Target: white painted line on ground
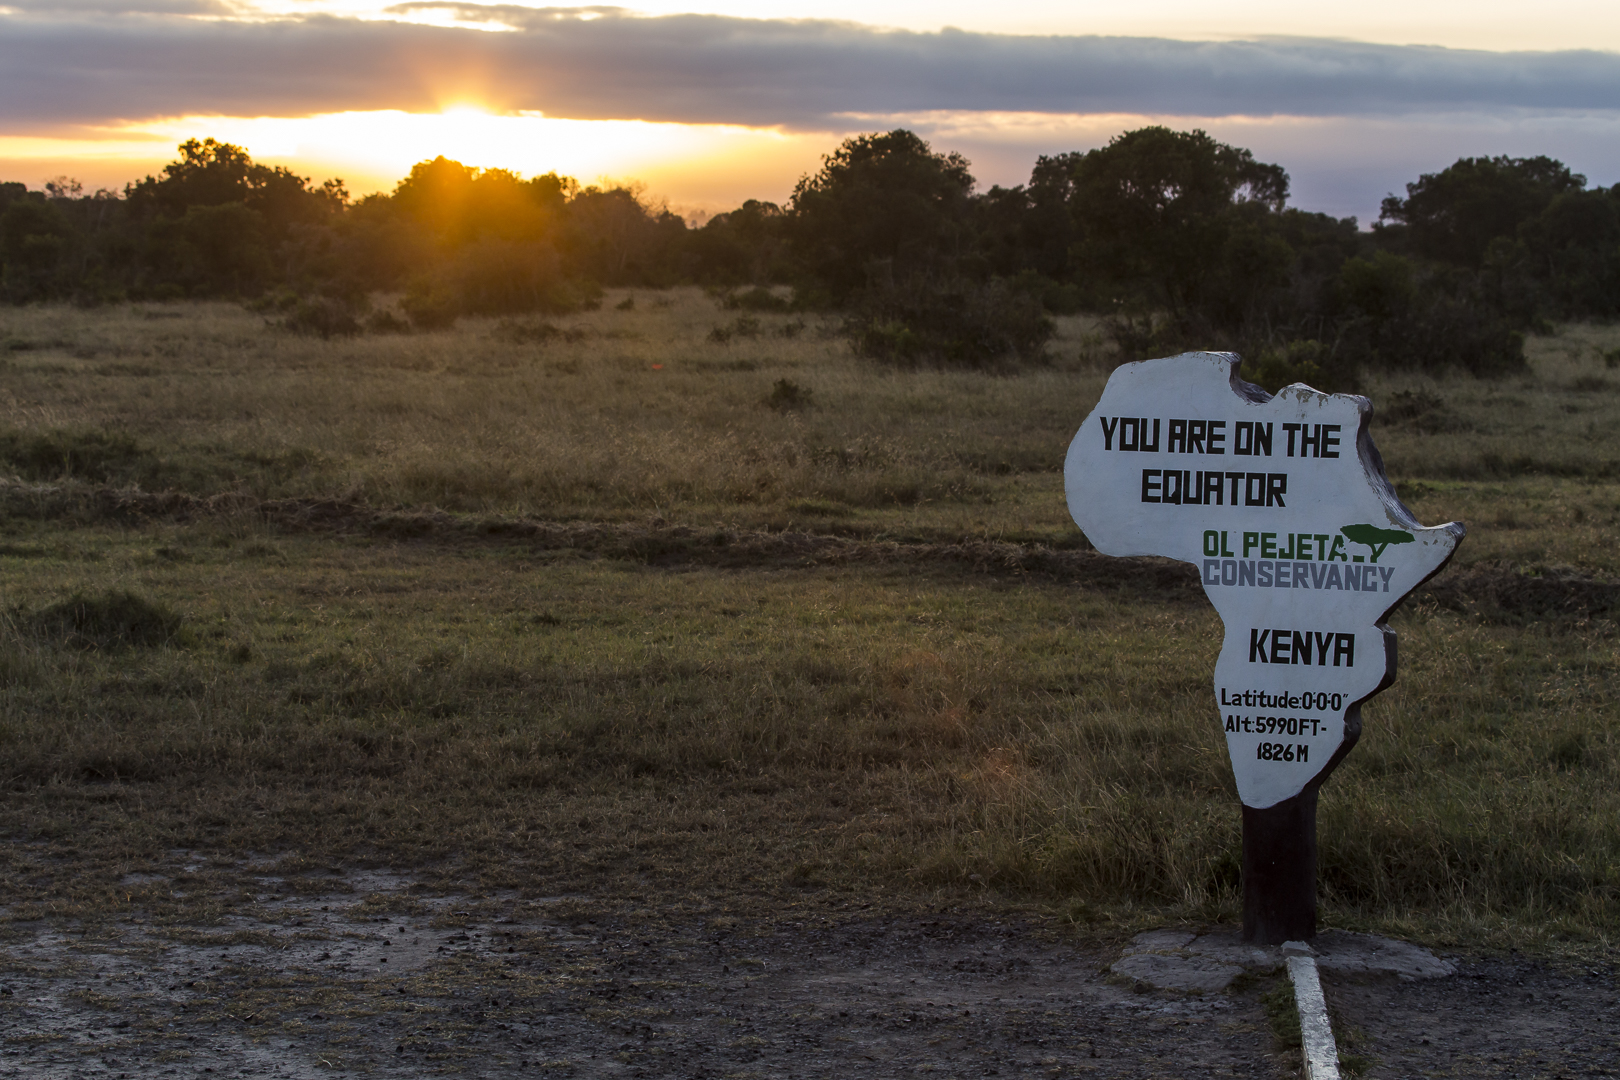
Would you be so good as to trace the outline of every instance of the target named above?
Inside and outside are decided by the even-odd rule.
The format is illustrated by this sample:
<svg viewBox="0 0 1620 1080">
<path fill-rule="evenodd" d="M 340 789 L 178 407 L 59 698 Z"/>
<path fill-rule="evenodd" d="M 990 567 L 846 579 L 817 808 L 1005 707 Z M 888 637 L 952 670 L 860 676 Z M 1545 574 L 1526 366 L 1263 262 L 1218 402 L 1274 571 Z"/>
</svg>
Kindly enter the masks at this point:
<svg viewBox="0 0 1620 1080">
<path fill-rule="evenodd" d="M 1308 955 L 1288 955 L 1287 962 L 1300 1022 L 1305 1080 L 1340 1080 L 1336 1045 L 1332 1032 L 1315 959 Z M 1294 942 L 1284 945 L 1285 953 Z"/>
</svg>

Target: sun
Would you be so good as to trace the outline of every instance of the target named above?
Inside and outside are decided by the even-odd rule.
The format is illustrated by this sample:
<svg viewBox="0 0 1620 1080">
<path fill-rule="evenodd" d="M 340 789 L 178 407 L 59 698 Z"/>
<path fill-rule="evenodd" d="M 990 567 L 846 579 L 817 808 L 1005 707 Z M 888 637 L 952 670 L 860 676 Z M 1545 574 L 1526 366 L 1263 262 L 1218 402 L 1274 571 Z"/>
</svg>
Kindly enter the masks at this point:
<svg viewBox="0 0 1620 1080">
<path fill-rule="evenodd" d="M 300 173 L 341 176 L 353 194 L 389 190 L 418 162 L 441 155 L 480 168 L 503 168 L 529 176 L 555 171 L 590 183 L 640 179 L 675 202 L 687 194 L 668 185 L 676 177 L 675 188 L 712 188 L 716 173 L 733 173 L 751 183 L 777 172 L 771 187 L 786 190 L 801 171 L 813 164 L 826 138 L 732 125 L 698 125 L 625 120 L 579 120 L 552 118 L 534 112 L 496 113 L 472 103 L 455 103 L 434 114 L 387 111 L 334 113 L 300 118 L 187 117 L 141 126 L 144 132 L 165 136 L 174 143 L 204 134 L 245 147 L 257 160 L 290 166 Z"/>
</svg>

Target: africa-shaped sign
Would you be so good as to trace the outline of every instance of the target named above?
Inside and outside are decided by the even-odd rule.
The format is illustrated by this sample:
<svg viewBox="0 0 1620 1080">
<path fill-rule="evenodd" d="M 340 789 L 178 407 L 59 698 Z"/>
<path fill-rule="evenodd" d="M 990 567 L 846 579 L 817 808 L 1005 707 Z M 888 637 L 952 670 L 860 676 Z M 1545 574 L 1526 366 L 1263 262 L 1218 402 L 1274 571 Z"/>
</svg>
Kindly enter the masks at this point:
<svg viewBox="0 0 1620 1080">
<path fill-rule="evenodd" d="M 1297 383 L 1272 396 L 1237 378 L 1238 357 L 1230 354 L 1191 353 L 1120 366 L 1071 444 L 1064 471 L 1070 513 L 1097 549 L 1109 555 L 1156 555 L 1192 563 L 1225 626 L 1225 639 L 1215 669 L 1216 697 L 1241 800 L 1246 806 L 1264 810 L 1300 794 L 1338 763 L 1360 735 L 1359 704 L 1394 681 L 1396 639 L 1383 622 L 1400 600 L 1445 565 L 1465 533 L 1460 523 L 1423 528 L 1396 496 L 1366 429 L 1373 407 L 1363 396 L 1328 395 Z"/>
</svg>

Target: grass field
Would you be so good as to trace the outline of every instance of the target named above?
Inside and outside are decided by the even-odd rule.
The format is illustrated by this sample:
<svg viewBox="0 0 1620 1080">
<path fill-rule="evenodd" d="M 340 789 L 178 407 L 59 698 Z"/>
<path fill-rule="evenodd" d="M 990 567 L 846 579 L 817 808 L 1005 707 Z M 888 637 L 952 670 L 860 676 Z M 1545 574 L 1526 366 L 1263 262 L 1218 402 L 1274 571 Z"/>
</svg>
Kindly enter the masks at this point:
<svg viewBox="0 0 1620 1080">
<path fill-rule="evenodd" d="M 128 883 L 176 850 L 268 855 L 309 876 L 345 859 L 419 866 L 477 887 L 795 902 L 860 894 L 910 905 L 946 896 L 1047 906 L 1093 928 L 1236 917 L 1239 810 L 1209 691 L 1220 623 L 1196 588 L 1167 568 L 1107 568 L 1066 516 L 1060 470 L 1067 442 L 1106 381 L 1110 355 L 1094 322 L 1063 319 L 1050 366 L 1009 374 L 890 370 L 853 358 L 827 319 L 725 312 L 697 290 L 611 294 L 601 310 L 560 319 L 468 322 L 452 332 L 325 341 L 295 336 L 231 305 L 5 309 L 0 318 L 0 733 L 4 892 L 10 918 L 144 908 L 195 914 L 231 901 L 229 875 L 200 870 L 183 898 Z M 1601 361 L 1620 329 L 1573 327 L 1530 342 L 1532 373 L 1500 382 L 1370 377 L 1376 436 L 1393 478 L 1422 521 L 1469 524 L 1457 567 L 1400 613 L 1401 681 L 1367 708 L 1363 740 L 1322 791 L 1323 921 L 1449 940 L 1588 948 L 1620 930 L 1620 781 L 1613 598 L 1620 569 L 1620 376 Z"/>
</svg>

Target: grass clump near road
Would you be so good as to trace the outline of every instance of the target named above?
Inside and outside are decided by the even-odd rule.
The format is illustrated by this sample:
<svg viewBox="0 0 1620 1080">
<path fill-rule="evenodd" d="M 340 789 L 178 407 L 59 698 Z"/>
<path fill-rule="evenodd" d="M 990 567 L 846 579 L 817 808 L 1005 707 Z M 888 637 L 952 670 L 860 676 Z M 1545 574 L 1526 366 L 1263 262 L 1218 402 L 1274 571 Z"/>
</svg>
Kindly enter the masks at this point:
<svg viewBox="0 0 1620 1080">
<path fill-rule="evenodd" d="M 705 343 L 733 315 L 696 291 L 643 292 L 554 320 L 563 334 L 527 338 L 470 319 L 444 334 L 326 339 L 276 330 L 227 306 L 178 305 L 162 320 L 136 309 L 7 311 L 7 336 L 54 343 L 9 357 L 0 388 L 21 404 L 1 433 L 0 650 L 0 823 L 13 840 L 0 881 L 15 915 L 203 902 L 118 884 L 173 850 L 271 853 L 291 866 L 346 860 L 409 863 L 490 888 L 673 897 L 699 891 L 790 904 L 830 896 L 994 898 L 1047 905 L 1092 928 L 1238 915 L 1238 807 L 1208 685 L 1221 627 L 1192 579 L 1172 565 L 1103 559 L 1088 551 L 1062 504 L 1061 455 L 1106 378 L 1111 356 L 1084 319 L 1062 320 L 1049 365 L 1015 374 L 872 367 L 823 330 Z M 1459 564 L 1402 609 L 1400 681 L 1367 707 L 1363 740 L 1325 787 L 1319 815 L 1324 922 L 1451 940 L 1607 941 L 1620 910 L 1620 763 L 1615 738 L 1616 396 L 1596 386 L 1613 332 L 1574 326 L 1528 344 L 1532 371 L 1503 381 L 1395 376 L 1365 387 L 1381 410 L 1373 430 L 1398 486 L 1424 522 L 1468 521 Z M 74 446 L 113 430 L 150 479 L 31 464 L 34 439 Z M 801 407 L 770 403 L 785 380 Z M 1520 465 L 1479 472 L 1487 453 Z M 796 315 L 759 308 L 761 326 Z"/>
</svg>

